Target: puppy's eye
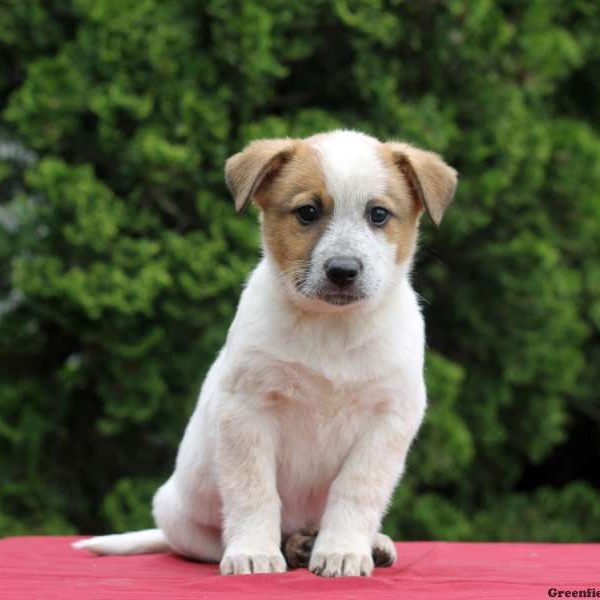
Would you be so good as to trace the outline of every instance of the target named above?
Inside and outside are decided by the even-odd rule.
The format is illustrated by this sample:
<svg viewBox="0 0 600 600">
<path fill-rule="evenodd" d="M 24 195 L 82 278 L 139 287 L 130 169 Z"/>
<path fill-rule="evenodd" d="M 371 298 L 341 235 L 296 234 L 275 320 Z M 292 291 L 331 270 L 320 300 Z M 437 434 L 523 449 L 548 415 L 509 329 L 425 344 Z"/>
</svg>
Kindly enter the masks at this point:
<svg viewBox="0 0 600 600">
<path fill-rule="evenodd" d="M 381 227 L 387 223 L 391 215 L 390 211 L 382 207 L 377 206 L 370 208 L 368 215 L 369 220 L 372 225 L 379 227 Z"/>
<path fill-rule="evenodd" d="M 305 205 L 301 206 L 294 211 L 300 223 L 304 225 L 308 225 L 318 220 L 319 216 L 319 211 L 315 206 L 311 205 Z"/>
</svg>

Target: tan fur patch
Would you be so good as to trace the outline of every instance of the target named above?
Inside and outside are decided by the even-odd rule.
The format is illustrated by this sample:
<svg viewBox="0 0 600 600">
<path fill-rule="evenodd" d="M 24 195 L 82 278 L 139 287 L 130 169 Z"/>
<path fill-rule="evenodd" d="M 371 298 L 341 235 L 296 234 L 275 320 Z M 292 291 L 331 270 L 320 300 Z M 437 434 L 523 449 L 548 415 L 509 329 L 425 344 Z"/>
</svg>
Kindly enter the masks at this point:
<svg viewBox="0 0 600 600">
<path fill-rule="evenodd" d="M 262 225 L 265 242 L 282 272 L 292 276 L 296 283 L 300 282 L 308 265 L 312 251 L 333 212 L 333 199 L 327 194 L 325 179 L 320 162 L 315 150 L 303 142 L 299 142 L 293 155 L 268 186 L 262 186 L 255 199 L 263 210 Z M 306 204 L 312 204 L 320 207 L 322 217 L 312 225 L 303 225 L 299 222 L 294 210 Z"/>
<path fill-rule="evenodd" d="M 401 263 L 408 259 L 414 250 L 420 218 L 424 211 L 424 206 L 412 187 L 411 180 L 407 178 L 398 165 L 391 150 L 382 145 L 379 151 L 381 157 L 385 164 L 389 174 L 387 195 L 376 199 L 374 203 L 391 211 L 393 215 L 384 227 L 383 231 L 390 242 L 396 245 L 396 262 Z"/>
</svg>

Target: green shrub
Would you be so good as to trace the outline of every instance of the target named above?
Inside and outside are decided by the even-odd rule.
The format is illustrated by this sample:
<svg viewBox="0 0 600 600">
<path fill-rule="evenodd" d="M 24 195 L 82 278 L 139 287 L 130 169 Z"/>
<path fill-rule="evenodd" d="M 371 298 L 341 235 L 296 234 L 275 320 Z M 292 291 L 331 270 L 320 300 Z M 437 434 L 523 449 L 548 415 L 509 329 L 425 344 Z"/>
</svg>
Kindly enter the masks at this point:
<svg viewBox="0 0 600 600">
<path fill-rule="evenodd" d="M 402 538 L 600 540 L 598 476 L 600 411 L 600 137 L 599 126 L 600 5 L 592 0 L 403 2 L 399 0 L 210 1 L 110 0 L 8 0 L 0 8 L 0 534 L 120 530 L 148 525 L 150 492 L 171 470 L 176 447 L 202 378 L 224 338 L 242 283 L 259 255 L 255 213 L 236 218 L 221 175 L 224 159 L 254 137 L 308 134 L 340 126 L 359 128 L 382 138 L 403 138 L 441 152 L 462 173 L 457 200 L 439 231 L 425 225 L 414 281 L 424 300 L 430 350 L 427 371 L 431 409 L 385 524 L 388 531 Z"/>
</svg>

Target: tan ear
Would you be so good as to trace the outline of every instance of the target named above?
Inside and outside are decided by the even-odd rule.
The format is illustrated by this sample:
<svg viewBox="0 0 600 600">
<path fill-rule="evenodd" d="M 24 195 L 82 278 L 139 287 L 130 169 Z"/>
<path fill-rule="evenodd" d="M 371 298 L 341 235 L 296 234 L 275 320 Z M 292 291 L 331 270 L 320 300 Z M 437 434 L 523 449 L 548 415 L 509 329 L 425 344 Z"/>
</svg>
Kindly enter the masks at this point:
<svg viewBox="0 0 600 600">
<path fill-rule="evenodd" d="M 394 163 L 404 175 L 413 193 L 426 209 L 431 219 L 435 224 L 439 225 L 448 206 L 453 198 L 457 183 L 458 174 L 455 169 L 446 164 L 438 154 L 416 148 L 407 143 L 399 142 L 392 142 L 385 145 L 391 150 Z"/>
<path fill-rule="evenodd" d="M 295 149 L 297 142 L 291 138 L 279 139 L 258 140 L 250 143 L 243 151 L 232 156 L 225 163 L 225 181 L 234 199 L 236 211 L 240 213 L 254 198 L 262 187 L 270 181 L 290 159 Z"/>
</svg>

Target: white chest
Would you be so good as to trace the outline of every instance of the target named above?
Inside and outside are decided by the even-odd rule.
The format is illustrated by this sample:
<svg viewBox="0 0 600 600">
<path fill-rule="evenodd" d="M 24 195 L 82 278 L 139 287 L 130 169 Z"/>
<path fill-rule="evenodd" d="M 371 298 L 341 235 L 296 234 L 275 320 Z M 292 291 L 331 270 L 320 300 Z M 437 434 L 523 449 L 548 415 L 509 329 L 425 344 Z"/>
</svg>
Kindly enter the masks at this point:
<svg viewBox="0 0 600 600">
<path fill-rule="evenodd" d="M 373 384 L 353 385 L 336 385 L 302 365 L 281 363 L 273 364 L 270 374 L 263 372 L 266 376 L 262 396 L 263 408 L 267 410 L 277 431 L 276 449 L 277 457 L 277 485 L 282 504 L 282 519 L 284 532 L 289 532 L 305 526 L 318 523 L 324 509 L 329 487 L 339 472 L 352 446 L 368 424 L 370 415 L 380 401 L 376 388 Z"/>
</svg>

